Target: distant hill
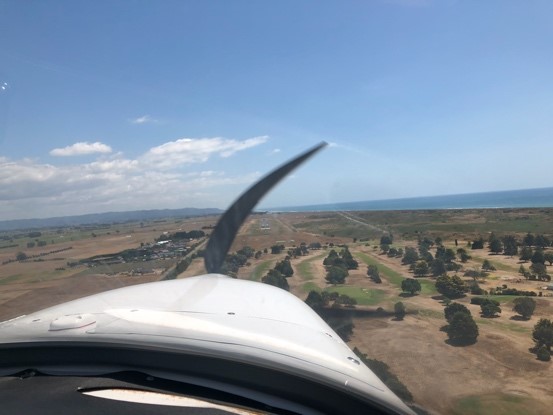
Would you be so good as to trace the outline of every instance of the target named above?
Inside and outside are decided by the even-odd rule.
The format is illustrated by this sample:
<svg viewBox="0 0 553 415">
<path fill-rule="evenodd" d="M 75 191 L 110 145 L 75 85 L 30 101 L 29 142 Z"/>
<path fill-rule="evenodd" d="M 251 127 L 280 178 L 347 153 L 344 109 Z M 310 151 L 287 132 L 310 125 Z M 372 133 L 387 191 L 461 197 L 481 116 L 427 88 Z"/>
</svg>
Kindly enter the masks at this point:
<svg viewBox="0 0 553 415">
<path fill-rule="evenodd" d="M 186 217 L 203 216 L 216 214 L 220 214 L 224 211 L 216 208 L 184 208 L 180 209 L 169 209 L 147 210 L 116 212 L 110 212 L 94 214 L 36 219 L 25 219 L 0 221 L 0 230 L 33 229 L 37 228 L 56 227 L 101 224 L 160 219 L 170 217 Z"/>
</svg>

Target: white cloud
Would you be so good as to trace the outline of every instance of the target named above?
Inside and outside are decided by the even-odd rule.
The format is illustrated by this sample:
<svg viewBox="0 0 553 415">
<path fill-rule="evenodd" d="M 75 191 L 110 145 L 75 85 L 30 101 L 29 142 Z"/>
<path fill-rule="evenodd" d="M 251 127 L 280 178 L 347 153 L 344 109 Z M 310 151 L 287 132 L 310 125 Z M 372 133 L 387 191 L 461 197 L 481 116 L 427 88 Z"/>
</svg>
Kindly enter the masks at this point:
<svg viewBox="0 0 553 415">
<path fill-rule="evenodd" d="M 240 141 L 218 137 L 214 138 L 202 138 L 198 139 L 184 138 L 166 143 L 151 149 L 142 157 L 142 161 L 151 165 L 155 165 L 160 168 L 169 168 L 188 163 L 199 163 L 206 162 L 213 155 L 219 154 L 222 157 L 228 157 L 239 151 L 259 145 L 264 143 L 268 140 L 268 136 L 260 136 Z"/>
<path fill-rule="evenodd" d="M 153 118 L 149 115 L 143 115 L 143 116 L 130 120 L 131 123 L 135 124 L 154 123 L 158 122 L 159 121 Z"/>
<path fill-rule="evenodd" d="M 273 149 L 271 153 L 274 154 L 281 152 L 282 151 L 278 148 L 274 148 L 276 149 Z"/>
<path fill-rule="evenodd" d="M 223 207 L 237 195 L 241 186 L 251 183 L 260 177 L 260 173 L 230 174 L 220 170 L 207 168 L 191 170 L 191 167 L 214 156 L 227 157 L 237 152 L 266 142 L 267 137 L 255 137 L 245 140 L 217 138 L 183 139 L 169 142 L 151 149 L 141 156 L 131 159 L 120 153 L 103 156 L 96 160 L 83 163 L 59 164 L 42 163 L 38 160 L 26 159 L 14 160 L 0 156 L 0 214 L 4 219 L 55 216 L 114 210 L 126 210 L 186 207 Z M 91 146 L 97 150 L 100 143 L 77 143 L 64 149 L 57 149 L 54 155 L 84 154 L 82 144 L 89 150 Z"/>
<path fill-rule="evenodd" d="M 57 148 L 50 151 L 50 155 L 55 156 L 73 156 L 93 154 L 98 153 L 102 154 L 111 153 L 112 151 L 111 147 L 107 145 L 100 142 L 89 143 L 87 142 L 79 142 L 63 148 Z"/>
</svg>

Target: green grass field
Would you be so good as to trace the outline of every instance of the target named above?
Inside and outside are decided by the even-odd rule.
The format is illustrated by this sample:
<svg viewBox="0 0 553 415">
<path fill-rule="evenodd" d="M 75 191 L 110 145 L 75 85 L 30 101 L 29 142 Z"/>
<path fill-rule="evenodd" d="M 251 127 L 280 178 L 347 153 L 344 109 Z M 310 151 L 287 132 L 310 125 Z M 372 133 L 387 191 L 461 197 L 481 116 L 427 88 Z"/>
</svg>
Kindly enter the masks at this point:
<svg viewBox="0 0 553 415">
<path fill-rule="evenodd" d="M 401 284 L 404 279 L 411 277 L 409 274 L 403 275 L 391 269 L 377 260 L 373 257 L 367 254 L 361 253 L 356 254 L 366 265 L 376 265 L 378 268 L 381 276 L 385 278 L 391 283 L 395 285 L 401 289 Z M 418 278 L 421 285 L 421 294 L 428 295 L 435 295 L 437 292 L 434 282 L 426 279 Z"/>
<path fill-rule="evenodd" d="M 298 275 L 302 280 L 307 281 L 311 280 L 315 277 L 313 269 L 311 263 L 318 260 L 322 260 L 327 254 L 323 253 L 316 256 L 309 257 L 296 265 L 296 269 L 298 273 Z"/>
<path fill-rule="evenodd" d="M 315 283 L 311 282 L 308 282 L 302 285 L 302 291 L 307 294 L 308 293 L 311 291 L 321 291 L 320 287 L 318 287 Z"/>
<path fill-rule="evenodd" d="M 529 415 L 549 413 L 549 409 L 539 402 L 527 397 L 513 394 L 498 393 L 496 394 L 489 394 L 477 396 L 470 396 L 459 399 L 454 405 L 451 414 L 458 415 L 464 414 L 481 415 L 487 414 L 502 415 L 515 415 L 522 414 Z"/>
<path fill-rule="evenodd" d="M 351 286 L 334 286 L 325 288 L 325 291 L 330 292 L 338 292 L 339 294 L 343 294 L 355 299 L 359 305 L 375 305 L 380 303 L 386 299 L 386 294 L 384 291 L 376 289 L 364 289 L 359 287 Z"/>
<path fill-rule="evenodd" d="M 262 277 L 266 274 L 271 267 L 271 265 L 276 261 L 274 260 L 266 260 L 261 262 L 253 269 L 253 270 L 250 274 L 249 279 L 255 281 L 260 281 Z"/>
</svg>

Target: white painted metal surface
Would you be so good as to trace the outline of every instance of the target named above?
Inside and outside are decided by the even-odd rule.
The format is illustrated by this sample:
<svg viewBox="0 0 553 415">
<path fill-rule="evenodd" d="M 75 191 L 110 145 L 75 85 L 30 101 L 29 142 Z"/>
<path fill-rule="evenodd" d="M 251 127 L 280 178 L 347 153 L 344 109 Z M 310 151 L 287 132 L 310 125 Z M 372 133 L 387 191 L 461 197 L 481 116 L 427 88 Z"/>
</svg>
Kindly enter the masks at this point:
<svg viewBox="0 0 553 415">
<path fill-rule="evenodd" d="M 348 347 L 326 323 L 301 300 L 283 290 L 264 284 L 234 279 L 214 273 L 204 276 L 132 286 L 106 292 L 70 302 L 0 324 L 0 337 L 4 343 L 17 342 L 56 341 L 79 342 L 114 341 L 132 344 L 150 344 L 182 350 L 199 350 L 235 360 L 256 364 L 282 369 L 300 376 L 308 377 L 332 386 L 368 396 L 402 413 L 413 412 L 385 386 L 367 367 L 362 364 Z"/>
</svg>

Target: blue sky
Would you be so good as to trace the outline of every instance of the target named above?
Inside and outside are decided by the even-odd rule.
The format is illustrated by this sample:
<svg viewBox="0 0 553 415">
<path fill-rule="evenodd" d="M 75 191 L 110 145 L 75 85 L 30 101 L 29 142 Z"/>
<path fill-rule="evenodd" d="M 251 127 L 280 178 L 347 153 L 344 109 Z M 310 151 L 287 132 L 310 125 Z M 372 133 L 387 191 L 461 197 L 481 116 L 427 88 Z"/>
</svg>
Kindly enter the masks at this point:
<svg viewBox="0 0 553 415">
<path fill-rule="evenodd" d="M 553 2 L 421 0 L 329 1 L 218 1 L 161 1 L 160 2 L 4 1 L 0 4 L 0 217 L 4 219 L 54 216 L 118 210 L 189 207 L 226 207 L 248 185 L 287 159 L 323 140 L 331 145 L 276 188 L 260 205 L 266 207 L 368 200 L 552 186 L 551 165 L 553 118 Z"/>
</svg>

